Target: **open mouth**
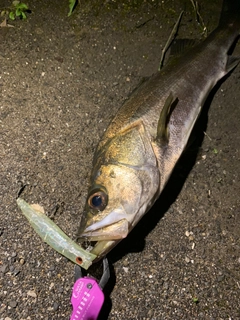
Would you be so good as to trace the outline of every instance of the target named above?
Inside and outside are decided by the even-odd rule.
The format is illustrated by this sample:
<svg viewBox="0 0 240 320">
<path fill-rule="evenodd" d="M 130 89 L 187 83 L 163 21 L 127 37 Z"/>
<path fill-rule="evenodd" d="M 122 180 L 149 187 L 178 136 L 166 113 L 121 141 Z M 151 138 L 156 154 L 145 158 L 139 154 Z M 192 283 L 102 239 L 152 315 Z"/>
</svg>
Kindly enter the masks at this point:
<svg viewBox="0 0 240 320">
<path fill-rule="evenodd" d="M 97 223 L 90 226 L 86 228 L 82 234 L 81 233 L 80 239 L 92 241 L 96 241 L 115 240 L 122 239 L 126 237 L 128 235 L 129 225 L 128 221 L 125 219 L 123 219 L 119 221 L 109 225 L 103 227 L 99 226 L 98 228 Z"/>
<path fill-rule="evenodd" d="M 125 218 L 119 221 L 105 227 L 101 227 L 94 230 L 94 225 L 87 227 L 80 237 L 81 245 L 88 251 L 96 255 L 98 260 L 99 259 L 106 255 L 115 245 L 128 235 L 129 227 L 129 223 Z"/>
</svg>

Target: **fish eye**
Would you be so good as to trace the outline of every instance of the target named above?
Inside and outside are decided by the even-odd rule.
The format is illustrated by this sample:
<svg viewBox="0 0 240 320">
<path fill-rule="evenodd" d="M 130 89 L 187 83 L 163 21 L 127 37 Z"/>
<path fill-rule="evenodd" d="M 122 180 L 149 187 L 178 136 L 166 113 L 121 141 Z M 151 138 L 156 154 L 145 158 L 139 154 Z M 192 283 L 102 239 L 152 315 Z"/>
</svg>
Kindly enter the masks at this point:
<svg viewBox="0 0 240 320">
<path fill-rule="evenodd" d="M 95 189 L 93 190 L 92 190 L 88 198 L 88 205 L 93 209 L 95 209 L 99 211 L 103 211 L 107 205 L 108 198 L 107 193 L 100 189 Z"/>
</svg>

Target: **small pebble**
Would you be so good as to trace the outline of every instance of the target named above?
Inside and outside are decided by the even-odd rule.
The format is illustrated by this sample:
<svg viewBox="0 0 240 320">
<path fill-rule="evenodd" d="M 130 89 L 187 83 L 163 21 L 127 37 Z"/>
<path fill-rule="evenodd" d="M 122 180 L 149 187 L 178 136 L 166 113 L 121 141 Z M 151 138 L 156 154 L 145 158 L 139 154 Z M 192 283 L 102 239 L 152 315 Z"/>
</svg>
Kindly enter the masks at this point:
<svg viewBox="0 0 240 320">
<path fill-rule="evenodd" d="M 14 270 L 14 265 L 11 265 L 9 268 L 9 269 L 12 273 Z"/>
<path fill-rule="evenodd" d="M 129 263 L 127 259 L 126 258 L 123 262 L 123 264 L 125 267 L 128 266 Z"/>
<path fill-rule="evenodd" d="M 59 293 L 63 293 L 64 290 L 63 287 L 59 287 L 58 290 Z"/>
<path fill-rule="evenodd" d="M 212 293 L 214 296 L 218 296 L 218 292 L 216 288 L 214 288 L 216 287 L 212 288 Z"/>
<path fill-rule="evenodd" d="M 5 273 L 8 271 L 8 266 L 6 263 L 5 265 L 3 264 L 0 268 L 0 272 Z"/>
<path fill-rule="evenodd" d="M 124 267 L 123 268 L 124 272 L 127 273 L 128 273 L 129 269 L 130 268 Z"/>
<path fill-rule="evenodd" d="M 7 307 L 6 304 L 2 304 L 0 308 L 0 314 L 2 314 L 6 308 Z M 2 318 L 1 317 L 1 319 L 2 319 Z"/>
<path fill-rule="evenodd" d="M 49 291 L 50 290 L 54 287 L 54 283 L 51 283 L 49 287 Z"/>
<path fill-rule="evenodd" d="M 56 311 L 57 311 L 59 307 L 59 303 L 55 302 L 54 302 L 53 306 L 53 310 Z"/>
<path fill-rule="evenodd" d="M 169 286 L 168 282 L 164 282 L 163 287 L 165 290 L 168 290 Z"/>
<path fill-rule="evenodd" d="M 26 262 L 25 261 L 22 257 L 19 262 L 20 262 L 21 266 L 22 265 Z"/>
<path fill-rule="evenodd" d="M 29 290 L 27 293 L 27 295 L 32 297 L 35 298 L 37 297 L 37 293 L 36 295 L 35 291 Z"/>
<path fill-rule="evenodd" d="M 11 301 L 7 304 L 12 308 L 16 308 L 17 304 L 18 303 L 14 300 Z"/>
<path fill-rule="evenodd" d="M 13 275 L 16 276 L 20 273 L 20 270 L 18 269 L 14 269 Z"/>
<path fill-rule="evenodd" d="M 147 314 L 150 318 L 153 314 L 154 312 L 154 310 L 153 309 L 150 309 Z"/>
<path fill-rule="evenodd" d="M 217 281 L 220 282 L 224 280 L 225 276 L 226 275 L 220 275 L 219 277 L 218 275 Z"/>
</svg>

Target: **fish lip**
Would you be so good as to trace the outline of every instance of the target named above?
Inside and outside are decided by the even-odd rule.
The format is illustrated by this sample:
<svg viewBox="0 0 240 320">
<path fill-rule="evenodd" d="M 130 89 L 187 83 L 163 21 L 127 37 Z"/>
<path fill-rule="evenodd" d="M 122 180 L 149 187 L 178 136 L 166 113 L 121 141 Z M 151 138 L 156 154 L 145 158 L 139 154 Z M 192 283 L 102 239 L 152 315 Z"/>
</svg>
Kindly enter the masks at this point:
<svg viewBox="0 0 240 320">
<path fill-rule="evenodd" d="M 129 223 L 126 218 L 124 218 L 112 223 L 113 224 L 103 225 L 105 226 L 100 225 L 100 227 L 96 228 L 86 228 L 82 234 L 81 233 L 80 239 L 92 241 L 111 241 L 120 240 L 124 238 L 128 235 L 129 231 Z M 96 225 L 97 223 L 90 226 L 92 227 Z"/>
<path fill-rule="evenodd" d="M 83 232 L 81 235 L 81 236 L 86 233 L 92 233 L 96 230 L 102 229 L 113 225 L 118 222 L 125 219 L 126 221 L 126 213 L 121 209 L 116 209 L 102 219 L 98 221 L 94 222 L 95 221 L 91 222 L 91 220 L 86 224 L 88 224 L 83 231 Z"/>
</svg>

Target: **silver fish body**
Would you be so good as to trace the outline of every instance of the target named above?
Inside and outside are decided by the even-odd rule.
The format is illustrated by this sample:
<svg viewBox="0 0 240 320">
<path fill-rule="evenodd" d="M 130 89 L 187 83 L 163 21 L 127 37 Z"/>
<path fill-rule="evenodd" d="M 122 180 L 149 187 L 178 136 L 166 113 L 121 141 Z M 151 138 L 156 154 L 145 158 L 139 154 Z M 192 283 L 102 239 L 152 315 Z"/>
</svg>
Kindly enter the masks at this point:
<svg viewBox="0 0 240 320">
<path fill-rule="evenodd" d="M 167 182 L 188 141 L 190 134 L 208 95 L 217 82 L 238 64 L 239 60 L 228 55 L 228 51 L 238 37 L 240 28 L 240 5 L 237 1 L 229 0 L 224 2 L 219 25 L 203 42 L 188 51 L 187 55 L 173 59 L 159 72 L 155 74 L 138 88 L 118 111 L 99 144 L 94 157 L 89 194 L 81 223 L 79 234 L 82 239 L 97 242 L 91 252 L 100 258 L 112 249 L 121 239 L 125 238 L 132 229 L 142 217 L 151 207 L 159 196 Z"/>
</svg>

